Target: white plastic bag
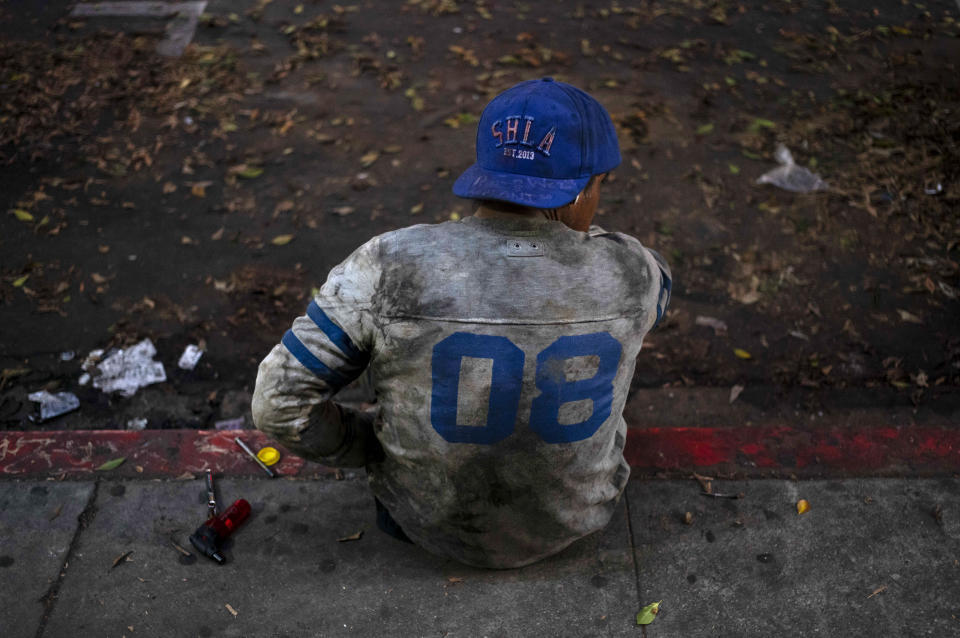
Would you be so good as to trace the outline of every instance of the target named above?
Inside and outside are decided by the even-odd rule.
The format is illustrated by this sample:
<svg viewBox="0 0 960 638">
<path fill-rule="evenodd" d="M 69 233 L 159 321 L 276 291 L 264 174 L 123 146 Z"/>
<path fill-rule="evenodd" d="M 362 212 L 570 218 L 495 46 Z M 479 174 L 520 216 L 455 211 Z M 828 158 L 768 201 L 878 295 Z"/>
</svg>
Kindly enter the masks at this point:
<svg viewBox="0 0 960 638">
<path fill-rule="evenodd" d="M 796 165 L 788 148 L 784 144 L 779 144 L 774 156 L 780 166 L 769 171 L 756 180 L 758 184 L 770 184 L 789 191 L 804 193 L 812 192 L 829 188 L 827 183 L 818 175 L 801 166 Z"/>
</svg>

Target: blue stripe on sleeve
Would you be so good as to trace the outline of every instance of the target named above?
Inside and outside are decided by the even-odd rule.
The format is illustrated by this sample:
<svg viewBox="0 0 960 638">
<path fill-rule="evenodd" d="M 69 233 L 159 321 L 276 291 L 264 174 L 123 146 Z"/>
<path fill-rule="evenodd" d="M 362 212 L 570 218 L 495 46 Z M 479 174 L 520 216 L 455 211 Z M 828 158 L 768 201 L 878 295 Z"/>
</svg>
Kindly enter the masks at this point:
<svg viewBox="0 0 960 638">
<path fill-rule="evenodd" d="M 287 330 L 282 339 L 282 343 L 295 358 L 310 371 L 333 387 L 338 389 L 346 385 L 349 381 L 340 374 L 327 366 L 314 355 L 300 340 L 291 330 Z"/>
<path fill-rule="evenodd" d="M 364 352 L 357 347 L 344 330 L 334 323 L 315 302 L 311 301 L 307 310 L 307 314 L 317 326 L 341 351 L 351 362 L 358 365 L 366 362 L 368 357 Z"/>
<path fill-rule="evenodd" d="M 670 301 L 672 292 L 672 280 L 661 267 L 660 271 L 661 273 L 662 283 L 661 290 L 658 298 L 657 309 L 657 318 L 654 324 L 654 328 L 658 325 Z M 660 300 L 663 300 L 662 307 Z M 664 292 L 666 292 L 665 298 L 664 296 Z"/>
</svg>

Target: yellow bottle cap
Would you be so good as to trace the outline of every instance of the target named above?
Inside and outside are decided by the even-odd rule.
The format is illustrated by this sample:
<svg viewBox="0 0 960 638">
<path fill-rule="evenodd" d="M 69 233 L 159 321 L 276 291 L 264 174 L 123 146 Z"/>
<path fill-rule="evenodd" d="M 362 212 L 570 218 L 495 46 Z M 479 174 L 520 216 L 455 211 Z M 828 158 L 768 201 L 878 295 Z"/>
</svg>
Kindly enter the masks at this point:
<svg viewBox="0 0 960 638">
<path fill-rule="evenodd" d="M 257 458 L 268 466 L 276 464 L 280 458 L 280 454 L 277 449 L 270 447 L 264 447 L 257 452 Z"/>
</svg>

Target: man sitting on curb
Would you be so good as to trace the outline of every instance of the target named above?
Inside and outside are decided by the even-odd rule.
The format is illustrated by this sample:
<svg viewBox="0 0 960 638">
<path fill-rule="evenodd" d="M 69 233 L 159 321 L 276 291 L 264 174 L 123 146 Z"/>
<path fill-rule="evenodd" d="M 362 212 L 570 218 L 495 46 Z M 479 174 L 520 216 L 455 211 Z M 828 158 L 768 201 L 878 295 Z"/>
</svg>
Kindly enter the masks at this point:
<svg viewBox="0 0 960 638">
<path fill-rule="evenodd" d="M 477 566 L 503 568 L 526 565 L 553 554 L 607 524 L 630 475 L 623 453 L 626 433 L 622 412 L 643 337 L 662 317 L 670 297 L 670 270 L 661 257 L 632 237 L 591 227 L 604 177 L 621 162 L 616 133 L 608 113 L 594 98 L 572 86 L 546 78 L 517 84 L 488 103 L 478 124 L 477 161 L 455 182 L 454 194 L 478 201 L 477 213 L 458 222 L 414 226 L 374 237 L 334 269 L 308 308 L 260 365 L 252 406 L 255 425 L 298 455 L 332 466 L 366 466 L 381 529 L 438 554 Z M 377 399 L 375 413 L 359 412 L 331 401 L 337 391 L 370 367 Z"/>
</svg>

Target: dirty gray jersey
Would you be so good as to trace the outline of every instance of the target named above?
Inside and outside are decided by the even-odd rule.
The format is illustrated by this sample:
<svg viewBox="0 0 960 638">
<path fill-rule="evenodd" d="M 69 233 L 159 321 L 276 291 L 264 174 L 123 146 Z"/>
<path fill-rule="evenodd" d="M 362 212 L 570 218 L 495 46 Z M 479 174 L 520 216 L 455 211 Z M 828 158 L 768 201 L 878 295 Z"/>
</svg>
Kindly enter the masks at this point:
<svg viewBox="0 0 960 638">
<path fill-rule="evenodd" d="M 478 566 L 511 567 L 534 562 L 605 526 L 629 476 L 629 467 L 623 458 L 626 430 L 622 412 L 642 339 L 665 311 L 671 289 L 669 269 L 659 256 L 632 237 L 595 228 L 585 234 L 544 218 L 484 219 L 469 217 L 460 222 L 413 226 L 373 238 L 332 270 L 324 287 L 260 366 L 253 406 L 255 424 L 301 455 L 332 465 L 366 465 L 371 488 L 412 540 L 430 551 Z M 377 399 L 375 411 L 356 412 L 329 401 L 335 392 L 370 366 Z"/>
</svg>

